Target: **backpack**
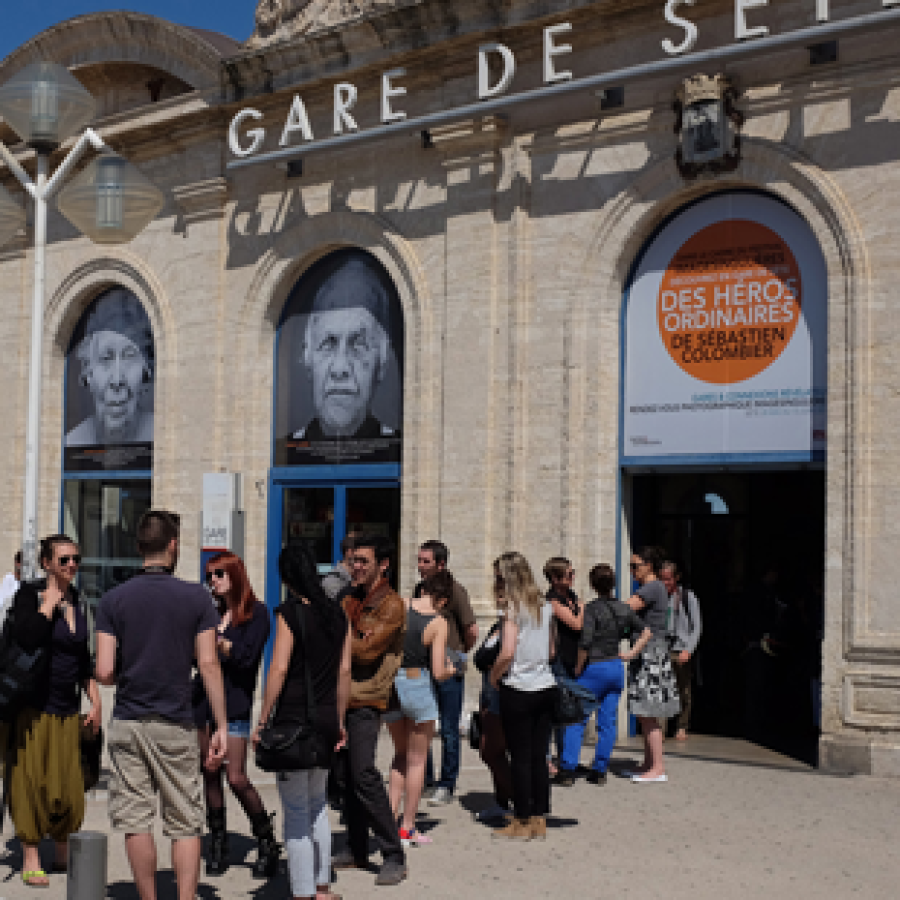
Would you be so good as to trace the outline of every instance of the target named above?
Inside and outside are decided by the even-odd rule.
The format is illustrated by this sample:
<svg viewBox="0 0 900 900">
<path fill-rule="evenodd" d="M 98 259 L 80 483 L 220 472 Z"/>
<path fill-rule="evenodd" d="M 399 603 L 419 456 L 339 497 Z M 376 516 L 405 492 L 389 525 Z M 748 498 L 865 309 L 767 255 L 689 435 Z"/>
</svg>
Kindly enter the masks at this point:
<svg viewBox="0 0 900 900">
<path fill-rule="evenodd" d="M 691 593 L 690 590 L 679 585 L 679 589 L 682 595 L 681 600 L 681 606 L 687 618 L 690 631 L 694 632 L 694 625 L 690 605 L 687 599 L 687 595 Z M 670 615 L 668 616 L 669 624 L 667 631 L 671 637 L 675 637 L 675 601 L 674 596 L 670 598 L 668 607 Z"/>
</svg>

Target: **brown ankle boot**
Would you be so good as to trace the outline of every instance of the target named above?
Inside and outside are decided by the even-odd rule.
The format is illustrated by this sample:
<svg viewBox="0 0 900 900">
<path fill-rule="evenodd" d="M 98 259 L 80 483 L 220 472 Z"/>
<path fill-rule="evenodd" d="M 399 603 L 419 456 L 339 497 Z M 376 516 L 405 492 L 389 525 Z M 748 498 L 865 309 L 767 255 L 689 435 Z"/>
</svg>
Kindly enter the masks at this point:
<svg viewBox="0 0 900 900">
<path fill-rule="evenodd" d="M 536 840 L 546 840 L 546 818 L 543 816 L 532 816 L 529 820 L 529 827 L 531 839 Z"/>
<path fill-rule="evenodd" d="M 508 825 L 502 828 L 494 829 L 491 835 L 496 838 L 506 838 L 516 840 L 530 840 L 532 836 L 532 832 L 529 819 L 525 819 L 513 818 Z"/>
</svg>

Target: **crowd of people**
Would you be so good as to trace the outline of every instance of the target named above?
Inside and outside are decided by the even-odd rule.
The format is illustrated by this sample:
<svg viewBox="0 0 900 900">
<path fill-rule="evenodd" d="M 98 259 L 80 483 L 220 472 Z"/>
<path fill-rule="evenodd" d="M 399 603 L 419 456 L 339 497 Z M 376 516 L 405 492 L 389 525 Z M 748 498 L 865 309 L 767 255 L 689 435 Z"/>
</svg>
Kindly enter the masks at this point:
<svg viewBox="0 0 900 900">
<path fill-rule="evenodd" d="M 665 782 L 662 723 L 677 715 L 676 737 L 684 738 L 689 724 L 690 664 L 701 628 L 697 599 L 678 585 L 678 569 L 655 548 L 645 548 L 630 559 L 634 591 L 625 601 L 615 599 L 615 572 L 606 564 L 594 565 L 588 580 L 597 597 L 585 605 L 572 590 L 574 573 L 569 559 L 554 557 L 543 567 L 549 589 L 539 589 L 528 561 L 519 552 L 502 553 L 493 563 L 493 597 L 498 617 L 478 648 L 478 627 L 468 594 L 448 570 L 448 548 L 440 541 L 426 541 L 418 552 L 419 581 L 410 599 L 400 598 L 388 580 L 394 548 L 381 533 L 353 533 L 342 542 L 343 560 L 322 578 L 309 547 L 299 542 L 286 546 L 278 559 L 285 600 L 274 610 L 274 645 L 257 722 L 253 722 L 254 696 L 272 623 L 237 554 L 220 552 L 206 564 L 206 587 L 175 578 L 181 527 L 176 514 L 154 509 L 143 516 L 136 531 L 142 570 L 103 596 L 96 615 L 96 659 L 90 659 L 87 623 L 74 582 L 80 561 L 78 546 L 63 534 L 42 540 L 39 559 L 47 579 L 18 585 L 3 633 L 43 663 L 2 738 L 9 811 L 24 852 L 22 882 L 37 888 L 50 883 L 38 856 L 38 842 L 48 834 L 56 843 L 55 868 L 66 868 L 68 836 L 80 829 L 84 814 L 80 745 L 85 731 L 96 735 L 102 720 L 99 684 L 117 687 L 107 738 L 110 764 L 109 815 L 113 829 L 124 832 L 126 851 L 141 900 L 156 898 L 156 851 L 152 827 L 158 808 L 171 851 L 180 900 L 193 900 L 201 871 L 201 834 L 208 828 L 206 875 L 221 876 L 229 866 L 224 779 L 247 817 L 258 846 L 253 876 L 270 879 L 285 851 L 292 897 L 332 900 L 331 872 L 349 868 L 367 869 L 372 848 L 383 856 L 375 884 L 396 885 L 407 877 L 407 848 L 433 842 L 416 824 L 421 800 L 435 806 L 452 802 L 459 775 L 464 676 L 471 657 L 483 678 L 476 724 L 481 757 L 492 774 L 495 802 L 478 817 L 494 824 L 497 839 L 545 840 L 553 785 L 575 784 L 587 718 L 596 711 L 598 740 L 586 781 L 604 785 L 615 739 L 619 699 L 627 684 L 629 710 L 638 718 L 644 742 L 644 763 L 630 776 L 635 783 Z M 279 726 L 285 734 L 307 732 L 316 748 L 315 763 L 279 773 L 277 787 L 282 809 L 283 845 L 276 840 L 273 818 L 247 774 L 247 754 Z M 347 847 L 333 854 L 328 799 L 340 806 L 347 831 Z M 382 723 L 386 725 L 394 750 L 387 786 L 375 761 Z M 561 685 L 581 702 L 579 719 L 562 725 L 558 709 Z M 435 779 L 430 750 L 437 730 L 440 735 L 440 772 Z M 81 690 L 90 698 L 90 713 L 81 716 Z"/>
</svg>

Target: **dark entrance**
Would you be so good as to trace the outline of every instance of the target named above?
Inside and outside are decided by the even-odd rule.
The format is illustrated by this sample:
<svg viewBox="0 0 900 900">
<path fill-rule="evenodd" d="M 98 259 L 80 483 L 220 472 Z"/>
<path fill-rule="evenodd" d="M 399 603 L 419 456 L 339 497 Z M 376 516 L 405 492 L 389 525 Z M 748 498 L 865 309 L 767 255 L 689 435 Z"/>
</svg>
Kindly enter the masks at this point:
<svg viewBox="0 0 900 900">
<path fill-rule="evenodd" d="M 814 764 L 818 737 L 823 604 L 825 482 L 822 470 L 633 475 L 631 546 L 660 545 L 680 566 L 685 584 L 695 591 L 701 607 L 704 631 L 696 659 L 695 695 L 691 729 L 696 732 L 745 738 Z"/>
</svg>

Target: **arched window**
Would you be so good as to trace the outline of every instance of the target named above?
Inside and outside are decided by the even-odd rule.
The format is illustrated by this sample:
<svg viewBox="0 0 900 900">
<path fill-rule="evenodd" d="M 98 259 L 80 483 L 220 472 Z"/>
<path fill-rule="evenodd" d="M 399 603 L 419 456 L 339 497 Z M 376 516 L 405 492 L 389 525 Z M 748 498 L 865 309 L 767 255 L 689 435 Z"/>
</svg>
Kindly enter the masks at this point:
<svg viewBox="0 0 900 900">
<path fill-rule="evenodd" d="M 280 327 L 276 379 L 276 466 L 400 462 L 403 391 L 403 314 L 396 288 L 376 258 L 361 250 L 346 249 L 327 255 L 304 274 L 288 298 Z"/>
<path fill-rule="evenodd" d="M 328 571 L 341 556 L 340 539 L 352 531 L 377 531 L 398 542 L 400 527 L 400 465 L 402 456 L 404 325 L 402 307 L 398 292 L 386 270 L 373 255 L 354 247 L 332 252 L 311 266 L 299 279 L 286 302 L 278 331 L 275 376 L 275 406 L 270 501 L 270 585 L 279 585 L 275 561 L 281 546 L 293 540 L 312 540 L 321 572 Z M 267 599 L 272 606 L 279 601 L 275 587 Z"/>
<path fill-rule="evenodd" d="M 87 602 L 92 606 L 104 592 L 132 575 L 140 565 L 134 531 L 141 514 L 150 506 L 154 423 L 155 352 L 151 323 L 138 297 L 124 288 L 111 288 L 96 298 L 86 309 L 75 330 L 66 358 L 63 451 L 63 530 L 79 542 L 82 554 L 79 585 Z"/>
</svg>

